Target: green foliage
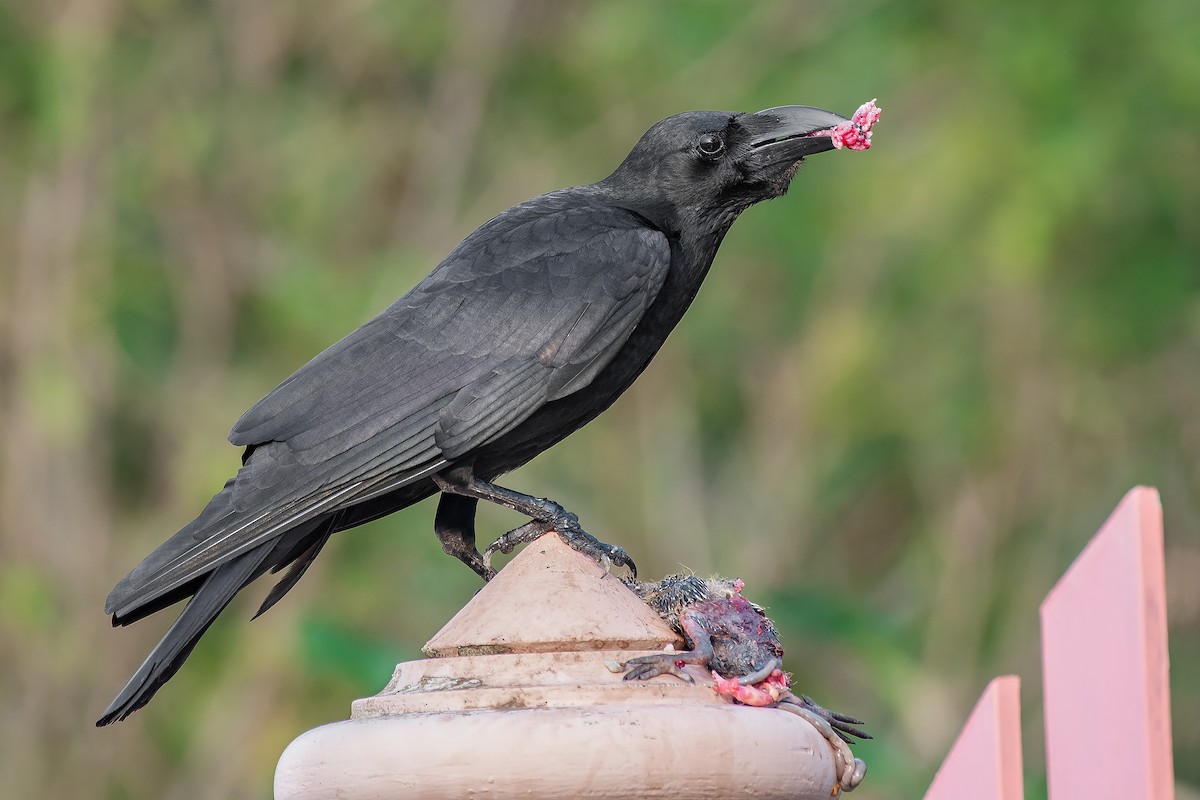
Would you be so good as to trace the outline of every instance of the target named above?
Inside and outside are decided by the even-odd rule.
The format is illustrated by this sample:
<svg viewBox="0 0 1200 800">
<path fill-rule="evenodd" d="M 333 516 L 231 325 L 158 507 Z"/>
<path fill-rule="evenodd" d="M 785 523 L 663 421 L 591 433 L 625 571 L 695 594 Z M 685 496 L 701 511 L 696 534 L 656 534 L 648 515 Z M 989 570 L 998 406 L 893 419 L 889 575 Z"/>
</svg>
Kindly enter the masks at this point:
<svg viewBox="0 0 1200 800">
<path fill-rule="evenodd" d="M 306 620 L 300 630 L 300 644 L 304 667 L 316 674 L 329 674 L 348 683 L 350 690 L 361 694 L 378 692 L 380 688 L 380 676 L 387 676 L 398 662 L 421 657 L 419 651 L 405 651 L 382 641 L 356 635 L 339 622 L 314 617 Z"/>
<path fill-rule="evenodd" d="M 1200 604 L 1192 587 L 1200 562 L 1200 369 L 1200 7 L 1182 0 L 1135 3 L 838 2 L 356 3 L 0 3 L 0 612 L 0 771 L 12 796 L 225 797 L 265 793 L 274 759 L 297 732 L 345 715 L 351 698 L 376 690 L 478 587 L 474 576 L 439 552 L 427 503 L 333 540 L 300 587 L 263 620 L 246 624 L 261 594 L 235 603 L 156 702 L 119 727 L 96 734 L 88 726 L 167 624 L 157 619 L 114 633 L 99 612 L 106 591 L 153 546 L 190 519 L 239 463 L 223 436 L 240 413 L 290 372 L 399 296 L 467 232 L 496 212 L 539 192 L 603 177 L 649 124 L 677 110 L 808 103 L 846 112 L 875 96 L 885 111 L 871 152 L 814 157 L 785 198 L 750 211 L 733 229 L 695 306 L 635 389 L 597 422 L 507 479 L 511 485 L 560 499 L 602 537 L 628 546 L 648 576 L 685 567 L 740 576 L 779 620 L 796 684 L 823 703 L 865 716 L 879 740 L 862 746 L 872 774 L 855 798 L 918 797 L 989 676 L 1015 670 L 1024 677 L 1030 797 L 1040 796 L 1037 603 L 1129 485 L 1159 485 L 1167 519 L 1177 769 L 1182 782 L 1200 783 L 1200 732 L 1192 719 L 1200 692 Z M 483 510 L 481 537 L 519 522 L 510 513 Z"/>
</svg>

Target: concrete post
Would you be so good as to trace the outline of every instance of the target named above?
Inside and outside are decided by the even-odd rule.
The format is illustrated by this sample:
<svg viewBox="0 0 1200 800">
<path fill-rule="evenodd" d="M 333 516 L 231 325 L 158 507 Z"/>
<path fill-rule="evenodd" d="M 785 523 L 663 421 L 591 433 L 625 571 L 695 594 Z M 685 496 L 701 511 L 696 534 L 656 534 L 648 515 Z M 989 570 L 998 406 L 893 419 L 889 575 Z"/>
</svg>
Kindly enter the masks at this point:
<svg viewBox="0 0 1200 800">
<path fill-rule="evenodd" d="M 294 741 L 280 758 L 275 777 L 276 800 L 508 797 L 739 799 L 743 798 L 828 798 L 835 794 L 835 761 L 829 744 L 809 722 L 785 711 L 736 705 L 704 684 L 688 684 L 666 675 L 647 682 L 625 682 L 605 664 L 681 645 L 677 636 L 621 582 L 550 534 L 525 548 L 426 645 L 427 659 L 399 664 L 390 683 L 380 694 L 353 702 L 351 719 L 311 730 Z"/>
</svg>

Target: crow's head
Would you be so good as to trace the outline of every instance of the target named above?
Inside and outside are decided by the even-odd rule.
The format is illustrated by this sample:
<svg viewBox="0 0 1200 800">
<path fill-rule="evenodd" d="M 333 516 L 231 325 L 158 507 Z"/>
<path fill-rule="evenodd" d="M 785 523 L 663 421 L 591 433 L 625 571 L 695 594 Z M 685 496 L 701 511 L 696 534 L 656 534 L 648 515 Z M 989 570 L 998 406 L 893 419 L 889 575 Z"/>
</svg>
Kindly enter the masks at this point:
<svg viewBox="0 0 1200 800">
<path fill-rule="evenodd" d="M 831 136 L 812 134 L 826 131 L 846 121 L 845 117 L 809 106 L 784 106 L 753 113 L 701 111 L 678 114 L 656 124 L 645 133 L 621 165 L 603 184 L 627 199 L 657 224 L 672 228 L 687 221 L 713 220 L 717 225 L 729 222 L 751 204 L 783 195 L 805 156 L 835 148 Z"/>
</svg>

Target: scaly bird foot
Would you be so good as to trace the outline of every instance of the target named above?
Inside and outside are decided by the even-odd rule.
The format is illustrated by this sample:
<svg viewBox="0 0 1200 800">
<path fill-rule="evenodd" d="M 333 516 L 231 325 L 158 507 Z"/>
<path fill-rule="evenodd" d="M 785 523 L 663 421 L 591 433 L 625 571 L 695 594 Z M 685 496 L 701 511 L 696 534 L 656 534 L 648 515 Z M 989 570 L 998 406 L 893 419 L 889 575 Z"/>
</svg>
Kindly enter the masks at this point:
<svg viewBox="0 0 1200 800">
<path fill-rule="evenodd" d="M 560 511 L 548 520 L 534 520 L 504 534 L 489 545 L 483 553 L 483 563 L 487 569 L 491 569 L 491 560 L 496 552 L 508 554 L 519 545 L 532 542 L 551 530 L 555 530 L 567 544 L 577 551 L 592 558 L 605 567 L 606 575 L 614 565 L 627 567 L 635 578 L 637 574 L 636 564 L 623 548 L 601 542 L 582 528 L 576 515 L 558 507 Z"/>
<path fill-rule="evenodd" d="M 873 738 L 860 730 L 848 726 L 852 724 L 863 724 L 860 720 L 833 712 L 823 708 L 807 697 L 789 694 L 777 703 L 778 708 L 800 716 L 812 724 L 823 735 L 834 751 L 837 780 L 832 793 L 835 797 L 842 791 L 851 791 L 859 785 L 866 775 L 867 767 L 862 759 L 855 758 L 849 747 L 850 740 L 843 730 L 861 738 Z"/>
<path fill-rule="evenodd" d="M 464 465 L 430 477 L 443 493 L 478 500 L 484 500 L 501 505 L 528 516 L 532 521 L 513 530 L 500 537 L 487 548 L 481 560 L 484 576 L 491 570 L 490 561 L 495 552 L 509 553 L 520 544 L 531 542 L 551 530 L 555 530 L 567 544 L 577 551 L 589 556 L 604 566 L 607 574 L 613 564 L 628 567 L 635 578 L 637 573 L 635 563 L 622 548 L 606 544 L 587 533 L 580 525 L 577 516 L 551 500 L 521 493 L 491 483 L 473 475 L 469 465 Z M 460 539 L 465 538 L 459 533 L 464 507 L 454 506 L 447 512 L 446 529 L 451 543 L 457 547 Z"/>
<path fill-rule="evenodd" d="M 485 568 L 494 572 L 491 563 L 493 557 L 496 552 L 507 554 L 511 553 L 517 546 L 531 542 L 548 532 L 552 527 L 551 523 L 535 520 L 507 532 L 492 542 L 483 552 L 482 559 Z"/>
<path fill-rule="evenodd" d="M 831 711 L 821 706 L 806 695 L 799 695 L 798 704 L 825 719 L 844 741 L 849 744 L 857 743 L 849 737 L 856 737 L 860 739 L 873 739 L 871 735 L 860 729 L 852 726 L 864 725 L 863 721 L 856 718 Z M 792 701 L 797 702 L 796 696 L 792 695 Z"/>
<path fill-rule="evenodd" d="M 694 677 L 683 670 L 687 664 L 704 665 L 707 661 L 707 657 L 700 656 L 690 651 L 681 652 L 669 652 L 637 657 L 624 662 L 621 666 L 626 672 L 623 679 L 627 681 L 635 680 L 642 681 L 665 674 L 670 674 L 689 683 L 695 683 Z"/>
</svg>

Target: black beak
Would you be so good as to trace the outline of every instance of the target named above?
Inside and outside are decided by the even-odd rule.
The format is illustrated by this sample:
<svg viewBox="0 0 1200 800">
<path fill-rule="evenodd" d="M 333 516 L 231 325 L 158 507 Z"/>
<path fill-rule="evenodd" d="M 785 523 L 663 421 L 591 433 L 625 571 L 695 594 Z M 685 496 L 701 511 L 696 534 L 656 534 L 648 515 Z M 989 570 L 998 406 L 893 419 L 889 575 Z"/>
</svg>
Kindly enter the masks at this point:
<svg viewBox="0 0 1200 800">
<path fill-rule="evenodd" d="M 834 149 L 831 136 L 811 135 L 817 132 L 828 131 L 847 120 L 838 114 L 810 106 L 781 106 L 742 116 L 738 122 L 752 134 L 749 143 L 752 150 L 763 150 L 773 162 L 794 161 L 809 155 Z"/>
</svg>

